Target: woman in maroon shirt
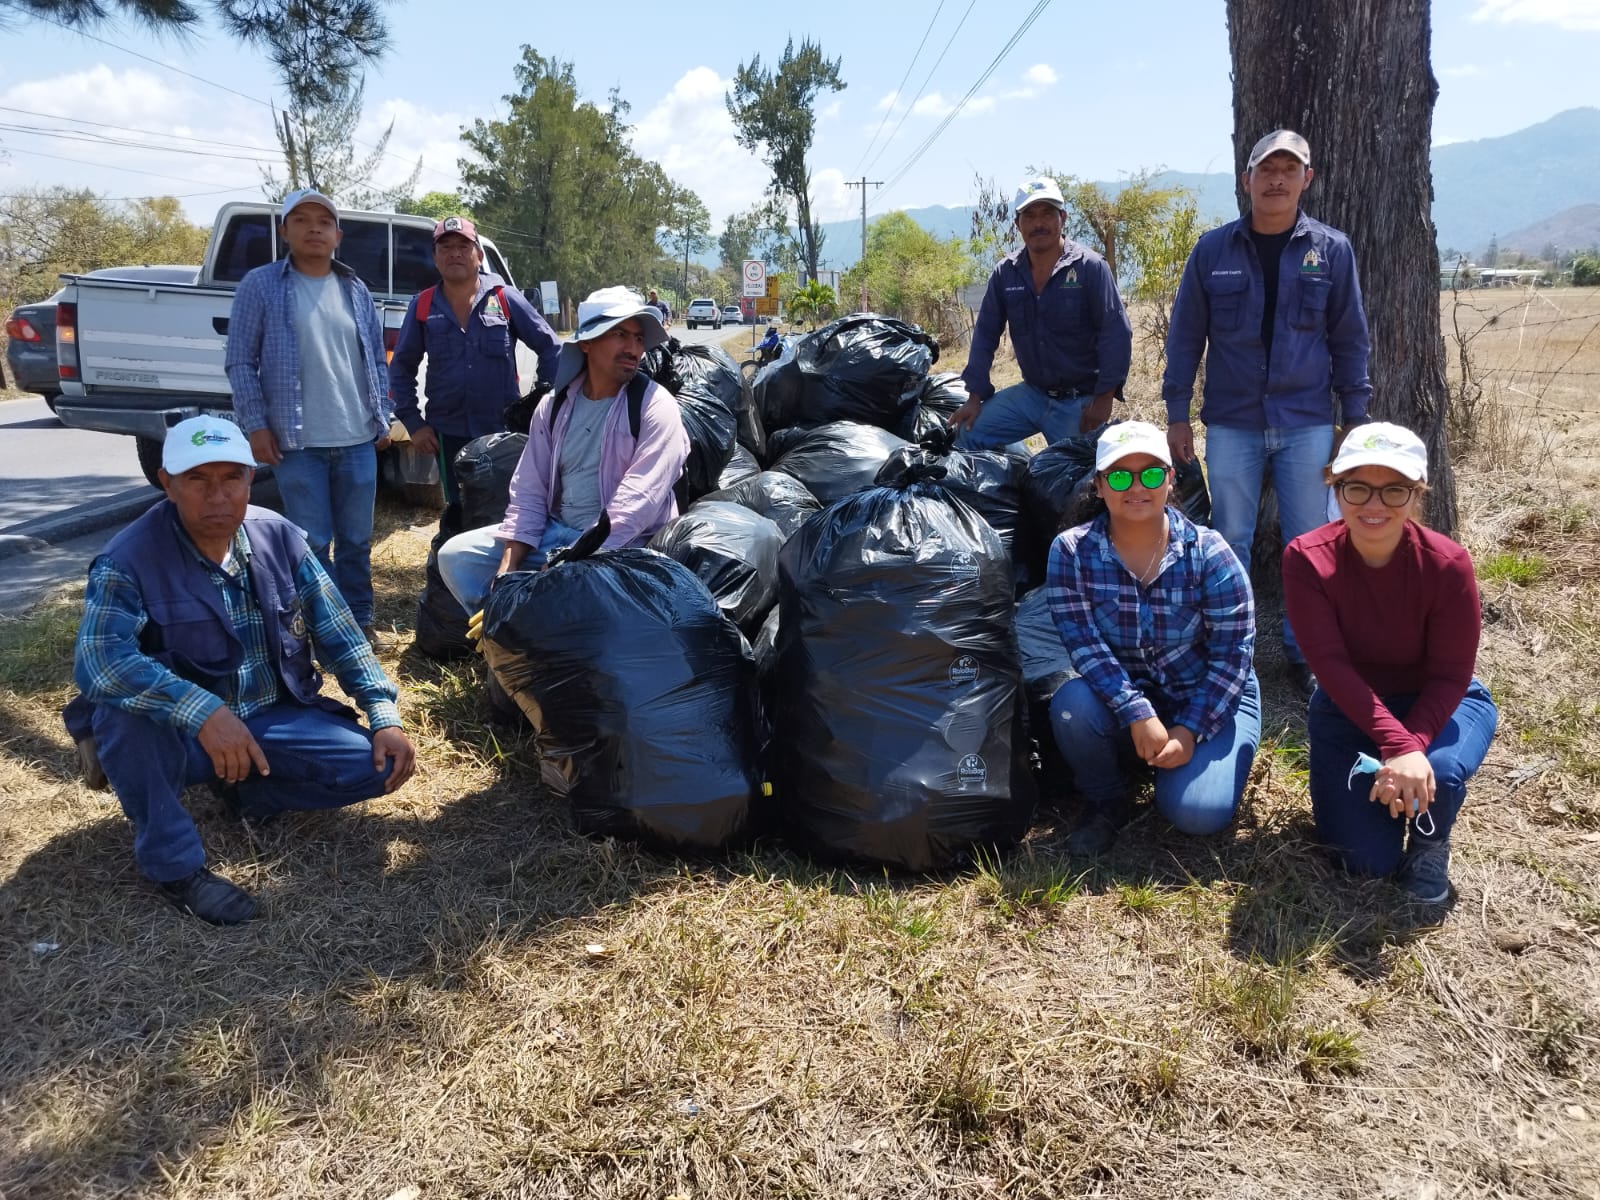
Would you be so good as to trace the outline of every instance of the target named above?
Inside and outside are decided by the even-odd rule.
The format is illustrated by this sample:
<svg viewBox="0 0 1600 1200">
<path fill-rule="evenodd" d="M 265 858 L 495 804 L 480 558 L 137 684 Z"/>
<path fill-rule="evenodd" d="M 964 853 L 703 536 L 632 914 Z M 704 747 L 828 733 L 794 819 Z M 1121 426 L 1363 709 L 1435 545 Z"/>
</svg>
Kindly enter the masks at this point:
<svg viewBox="0 0 1600 1200">
<path fill-rule="evenodd" d="M 1318 684 L 1309 704 L 1310 790 L 1318 833 L 1354 873 L 1395 876 L 1396 883 L 1418 901 L 1443 904 L 1449 897 L 1449 837 L 1469 779 L 1483 763 L 1497 722 L 1496 706 L 1473 672 L 1481 625 L 1479 596 L 1470 558 L 1463 547 L 1417 523 L 1427 477 L 1427 450 L 1416 434 L 1396 425 L 1375 422 L 1350 430 L 1328 471 L 1342 519 L 1297 537 L 1284 551 L 1283 580 L 1287 613 Z"/>
</svg>

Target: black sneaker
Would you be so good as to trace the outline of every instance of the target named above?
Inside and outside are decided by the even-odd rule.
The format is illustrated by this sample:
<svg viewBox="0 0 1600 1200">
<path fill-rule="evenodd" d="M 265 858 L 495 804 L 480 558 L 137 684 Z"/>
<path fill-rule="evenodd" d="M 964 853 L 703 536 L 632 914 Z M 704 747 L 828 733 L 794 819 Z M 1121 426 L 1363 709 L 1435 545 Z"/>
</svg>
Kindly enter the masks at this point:
<svg viewBox="0 0 1600 1200">
<path fill-rule="evenodd" d="M 1434 905 L 1446 903 L 1450 899 L 1451 889 L 1448 874 L 1450 851 L 1448 839 L 1428 840 L 1414 838 L 1394 878 L 1395 884 L 1419 903 Z"/>
<path fill-rule="evenodd" d="M 1284 671 L 1285 677 L 1291 686 L 1301 698 L 1309 700 L 1318 683 L 1306 662 L 1289 660 L 1285 664 Z"/>
<path fill-rule="evenodd" d="M 1105 853 L 1114 843 L 1121 829 L 1132 817 L 1131 807 L 1125 802 L 1092 811 L 1085 819 L 1067 838 L 1066 846 L 1069 853 L 1075 856 L 1092 857 Z"/>
<path fill-rule="evenodd" d="M 157 884 L 162 894 L 181 910 L 214 925 L 232 925 L 249 921 L 257 915 L 257 904 L 249 894 L 229 881 L 203 867 L 185 879 Z"/>
</svg>

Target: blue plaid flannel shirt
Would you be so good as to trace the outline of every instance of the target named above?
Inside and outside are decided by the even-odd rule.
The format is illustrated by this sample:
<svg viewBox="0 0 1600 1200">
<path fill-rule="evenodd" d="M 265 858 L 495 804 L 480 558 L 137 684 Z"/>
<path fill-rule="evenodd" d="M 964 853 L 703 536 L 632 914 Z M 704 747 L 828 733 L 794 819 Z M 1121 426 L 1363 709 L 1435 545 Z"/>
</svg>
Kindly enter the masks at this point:
<svg viewBox="0 0 1600 1200">
<path fill-rule="evenodd" d="M 190 549 L 205 564 L 245 649 L 245 659 L 227 694 L 220 697 L 183 678 L 141 651 L 139 636 L 149 618 L 134 582 L 108 558 L 98 559 L 90 573 L 76 649 L 75 679 L 85 697 L 196 735 L 206 720 L 225 703 L 242 721 L 284 700 L 283 687 L 268 651 L 264 617 L 248 580 L 250 545 L 242 528 L 235 535 L 232 574 Z M 394 684 L 389 680 L 335 586 L 313 554 L 305 554 L 294 579 L 318 656 L 367 715 L 371 730 L 401 725 Z"/>
<path fill-rule="evenodd" d="M 1247 577 L 1220 533 L 1197 526 L 1168 506 L 1169 538 L 1156 577 L 1142 586 L 1122 563 L 1110 541 L 1108 514 L 1058 535 L 1051 547 L 1045 595 L 1055 624 L 1078 672 L 1124 726 L 1152 716 L 1190 729 L 1199 741 L 1215 735 L 1231 720 L 1251 672 L 1255 631 L 1253 597 Z"/>
<path fill-rule="evenodd" d="M 288 257 L 251 270 L 238 286 L 230 313 L 225 363 L 237 421 L 247 433 L 270 428 L 283 451 L 303 449 L 303 401 L 293 319 L 293 288 Z M 392 416 L 382 327 L 372 296 L 364 283 L 345 265 L 335 260 L 332 267 L 356 322 L 365 370 L 365 392 L 373 441 L 387 434 Z"/>
</svg>

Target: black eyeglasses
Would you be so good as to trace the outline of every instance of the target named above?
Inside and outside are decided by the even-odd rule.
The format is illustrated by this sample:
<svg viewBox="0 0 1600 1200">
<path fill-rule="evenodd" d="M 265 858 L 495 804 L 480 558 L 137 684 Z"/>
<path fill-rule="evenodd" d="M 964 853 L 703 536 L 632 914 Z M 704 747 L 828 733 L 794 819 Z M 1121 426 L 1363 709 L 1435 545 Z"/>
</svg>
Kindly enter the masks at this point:
<svg viewBox="0 0 1600 1200">
<path fill-rule="evenodd" d="M 1395 484 L 1378 487 L 1356 480 L 1346 480 L 1335 485 L 1340 496 L 1346 503 L 1358 507 L 1367 503 L 1376 492 L 1384 506 L 1391 508 L 1400 508 L 1409 504 L 1416 492 L 1416 486 Z"/>
<path fill-rule="evenodd" d="M 1124 492 L 1130 489 L 1136 477 L 1143 488 L 1154 491 L 1164 483 L 1171 469 L 1170 467 L 1157 465 L 1144 468 L 1136 473 L 1127 469 L 1114 469 L 1104 473 L 1103 477 L 1110 489 L 1116 492 Z"/>
</svg>

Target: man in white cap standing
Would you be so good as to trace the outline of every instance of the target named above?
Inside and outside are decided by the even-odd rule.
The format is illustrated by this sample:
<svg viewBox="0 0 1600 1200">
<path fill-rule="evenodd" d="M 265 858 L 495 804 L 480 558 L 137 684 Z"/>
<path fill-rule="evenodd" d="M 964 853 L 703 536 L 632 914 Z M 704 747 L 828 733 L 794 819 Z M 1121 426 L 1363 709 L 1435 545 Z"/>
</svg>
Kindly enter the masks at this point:
<svg viewBox="0 0 1600 1200">
<path fill-rule="evenodd" d="M 1214 524 L 1248 572 L 1264 475 L 1270 465 L 1284 544 L 1327 521 L 1327 489 L 1322 472 L 1332 455 L 1336 426 L 1353 426 L 1364 421 L 1371 390 L 1368 375 L 1369 338 L 1353 250 L 1344 234 L 1305 215 L 1299 205 L 1314 176 L 1309 145 L 1299 133 L 1281 128 L 1261 138 L 1252 149 L 1242 179 L 1251 206 L 1242 218 L 1202 235 L 1189 257 L 1171 313 L 1163 388 L 1171 452 L 1178 463 L 1191 462 L 1195 454 L 1190 412 L 1194 381 L 1203 354 L 1207 370 L 1200 416 L 1206 425 L 1206 458 Z M 1286 670 L 1291 684 L 1308 696 L 1314 683 L 1286 618 L 1282 632 Z"/>
<path fill-rule="evenodd" d="M 673 492 L 690 450 L 676 397 L 638 371 L 644 354 L 667 340 L 658 311 L 630 288 L 612 287 L 594 292 L 578 306 L 578 329 L 561 351 L 552 389 L 535 410 L 529 438 L 511 482 L 509 504 L 503 523 L 459 534 L 439 550 L 439 574 L 468 613 L 478 611 L 498 574 L 543 566 L 550 549 L 571 544 L 605 512 L 611 526 L 603 549 L 643 544 L 678 513 Z"/>
<path fill-rule="evenodd" d="M 1125 382 L 1131 362 L 1131 326 L 1111 272 L 1102 256 L 1064 236 L 1065 201 L 1055 180 L 1043 177 L 1027 181 L 1017 192 L 1013 207 L 1023 246 L 1001 260 L 992 273 L 973 332 L 967 366 L 961 375 L 969 398 L 950 418 L 950 424 L 961 432 L 957 444 L 965 448 L 995 448 L 1041 432 L 1051 444 L 1099 428 L 1110 418 L 1114 397 Z M 989 377 L 1002 330 L 1008 330 L 1023 381 L 997 392 Z"/>
<path fill-rule="evenodd" d="M 376 452 L 386 446 L 392 412 L 382 328 L 370 293 L 360 277 L 333 257 L 342 238 L 337 207 L 327 195 L 307 189 L 290 193 L 280 209 L 280 235 L 289 252 L 279 260 L 252 270 L 239 284 L 230 315 L 225 362 L 236 416 L 259 462 L 273 466 L 286 516 L 302 529 L 370 641 L 375 642 L 370 550 L 377 477 Z"/>
<path fill-rule="evenodd" d="M 208 782 L 239 817 L 263 822 L 286 810 L 336 808 L 393 791 L 410 778 L 415 752 L 401 726 L 394 684 L 387 678 L 346 604 L 295 526 L 279 515 L 248 504 L 256 454 L 237 425 L 204 415 L 183 421 L 167 432 L 160 476 L 167 497 L 116 536 L 91 566 L 73 673 L 80 692 L 64 713 L 91 787 L 111 786 L 134 827 L 134 856 L 143 873 L 179 908 L 214 924 L 236 924 L 256 915 L 256 903 L 245 891 L 208 869 L 198 830 L 181 800 L 186 787 Z M 363 729 L 349 707 L 324 696 L 312 650 L 368 718 Z"/>
</svg>

